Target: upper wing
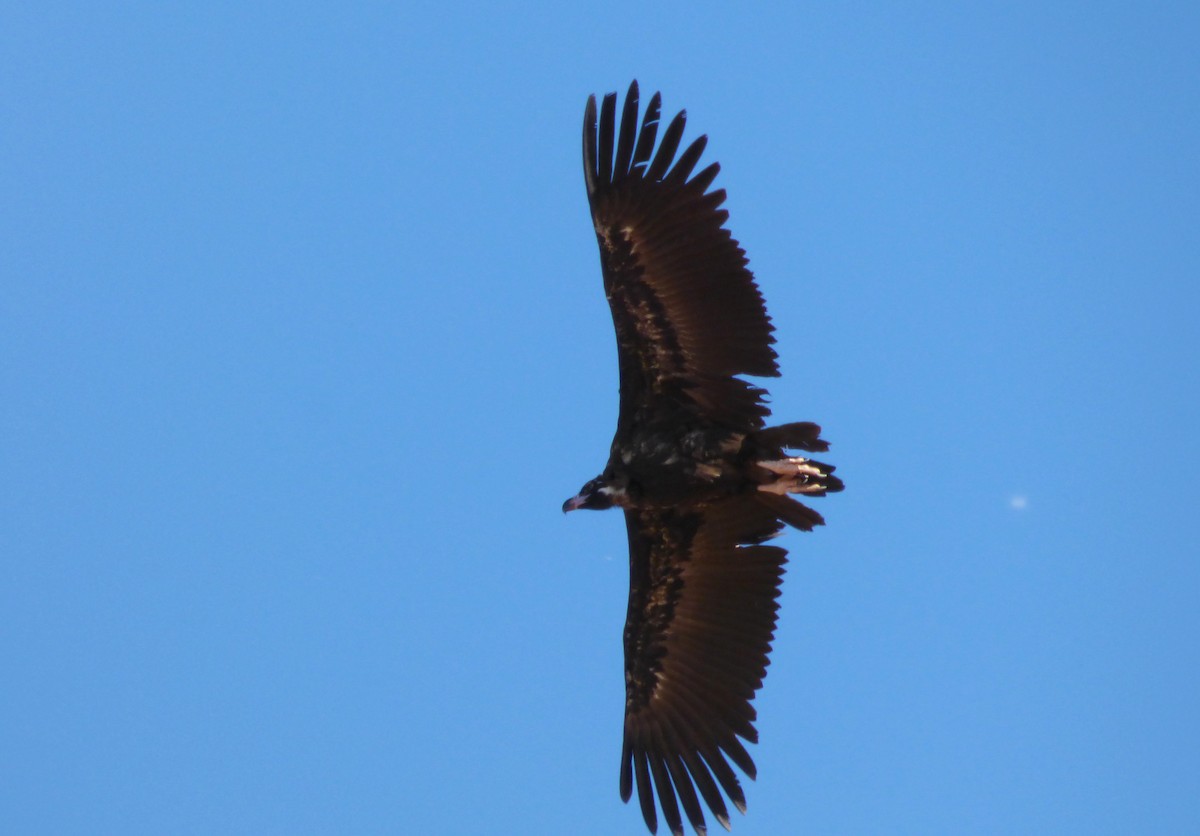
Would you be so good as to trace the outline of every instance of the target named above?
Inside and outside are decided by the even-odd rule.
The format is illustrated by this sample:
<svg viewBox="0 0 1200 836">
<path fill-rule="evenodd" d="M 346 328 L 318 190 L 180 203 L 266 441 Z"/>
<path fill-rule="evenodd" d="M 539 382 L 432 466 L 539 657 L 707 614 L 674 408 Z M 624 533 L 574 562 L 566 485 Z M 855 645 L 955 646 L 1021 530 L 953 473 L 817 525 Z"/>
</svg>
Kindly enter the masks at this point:
<svg viewBox="0 0 1200 836">
<path fill-rule="evenodd" d="M 781 525 L 771 512 L 748 497 L 738 497 L 704 506 L 676 509 L 626 511 L 630 550 L 631 589 L 624 635 L 626 699 L 620 787 L 622 799 L 628 801 L 635 778 L 643 816 L 652 833 L 656 829 L 655 790 L 671 833 L 683 834 L 679 804 L 698 834 L 705 832 L 704 816 L 696 792 L 727 829 L 730 819 L 718 785 L 739 810 L 745 811 L 745 799 L 730 761 L 753 779 L 757 770 L 738 737 L 756 743 L 755 711 L 750 702 L 765 676 L 786 552 L 761 543 L 779 532 Z"/>
<path fill-rule="evenodd" d="M 585 114 L 583 147 L 586 187 L 600 250 L 605 289 L 617 334 L 621 381 L 621 427 L 628 422 L 638 405 L 656 397 L 689 399 L 716 420 L 748 430 L 759 427 L 768 411 L 762 402 L 763 392 L 733 375 L 778 376 L 770 321 L 742 249 L 725 228 L 724 190 L 706 191 L 720 169 L 715 162 L 688 180 L 705 146 L 707 137 L 700 136 L 675 160 L 687 116 L 681 111 L 668 126 L 655 154 L 661 95 L 652 96 L 638 131 L 638 88 L 635 80 L 626 95 L 618 137 L 615 118 L 616 94 L 605 95 L 598 117 L 595 97 L 590 97 Z"/>
</svg>

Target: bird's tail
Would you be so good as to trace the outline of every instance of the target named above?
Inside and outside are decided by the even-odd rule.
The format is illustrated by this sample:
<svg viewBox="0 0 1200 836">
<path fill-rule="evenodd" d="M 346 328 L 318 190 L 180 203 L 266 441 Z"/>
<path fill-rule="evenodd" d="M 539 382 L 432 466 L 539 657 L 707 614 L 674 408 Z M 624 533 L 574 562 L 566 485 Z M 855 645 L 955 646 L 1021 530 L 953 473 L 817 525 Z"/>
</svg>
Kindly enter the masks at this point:
<svg viewBox="0 0 1200 836">
<path fill-rule="evenodd" d="M 794 422 L 758 430 L 751 435 L 749 440 L 757 446 L 763 448 L 796 449 L 811 452 L 827 452 L 830 443 L 820 438 L 821 426 L 810 422 Z"/>
</svg>

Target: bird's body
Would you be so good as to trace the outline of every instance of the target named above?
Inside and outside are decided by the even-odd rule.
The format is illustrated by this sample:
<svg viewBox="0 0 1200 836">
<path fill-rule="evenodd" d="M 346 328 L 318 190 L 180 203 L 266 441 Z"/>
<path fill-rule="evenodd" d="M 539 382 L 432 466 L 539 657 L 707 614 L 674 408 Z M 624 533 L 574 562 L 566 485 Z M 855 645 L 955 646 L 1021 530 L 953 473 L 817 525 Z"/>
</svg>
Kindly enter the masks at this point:
<svg viewBox="0 0 1200 836">
<path fill-rule="evenodd" d="M 638 128 L 638 87 L 631 84 L 617 131 L 615 94 L 605 96 L 597 119 L 596 100 L 589 99 L 584 126 L 585 178 L 618 345 L 621 402 L 618 424 L 605 471 L 564 504 L 564 509 L 621 507 L 625 512 L 630 548 L 630 594 L 625 632 L 626 709 L 620 785 L 627 801 L 636 782 L 643 815 L 651 831 L 656 829 L 655 790 L 671 833 L 682 834 L 681 810 L 698 833 L 706 831 L 700 798 L 723 826 L 730 826 L 722 792 L 742 811 L 745 799 L 730 762 L 753 778 L 755 766 L 738 738 L 757 742 L 751 698 L 762 683 L 773 633 L 785 551 L 763 544 L 788 524 L 806 531 L 824 520 L 790 494 L 817 496 L 843 488 L 830 466 L 788 452 L 827 450 L 815 423 L 792 423 L 766 428 L 765 392 L 738 376 L 778 376 L 770 321 L 743 252 L 724 227 L 723 190 L 707 191 L 719 169 L 715 163 L 691 177 L 706 142 L 702 136 L 676 158 L 686 116 L 680 112 L 666 129 L 655 153 L 660 97 L 655 93 Z"/>
</svg>

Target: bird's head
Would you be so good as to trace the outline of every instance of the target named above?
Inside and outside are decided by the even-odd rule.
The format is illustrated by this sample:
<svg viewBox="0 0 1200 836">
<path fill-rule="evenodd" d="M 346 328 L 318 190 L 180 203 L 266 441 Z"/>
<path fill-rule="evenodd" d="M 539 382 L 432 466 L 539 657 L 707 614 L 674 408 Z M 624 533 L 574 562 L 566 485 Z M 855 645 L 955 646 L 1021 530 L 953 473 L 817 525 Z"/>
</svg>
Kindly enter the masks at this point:
<svg viewBox="0 0 1200 836">
<path fill-rule="evenodd" d="M 562 509 L 564 513 L 579 509 L 602 510 L 621 504 L 625 496 L 625 491 L 613 485 L 611 480 L 604 475 L 591 480 L 585 484 L 577 495 L 564 502 Z"/>
</svg>

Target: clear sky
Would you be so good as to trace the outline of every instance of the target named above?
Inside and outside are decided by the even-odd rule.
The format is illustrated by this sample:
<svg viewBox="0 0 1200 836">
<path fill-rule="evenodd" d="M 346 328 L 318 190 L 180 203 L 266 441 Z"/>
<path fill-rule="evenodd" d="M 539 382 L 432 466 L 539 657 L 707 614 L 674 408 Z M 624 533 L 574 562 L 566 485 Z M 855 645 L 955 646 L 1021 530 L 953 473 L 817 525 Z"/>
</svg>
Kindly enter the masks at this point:
<svg viewBox="0 0 1200 836">
<path fill-rule="evenodd" d="M 627 567 L 620 514 L 560 514 L 560 504 L 603 466 L 617 411 L 615 350 L 584 193 L 579 143 L 585 97 L 639 82 L 690 117 L 687 137 L 708 133 L 735 235 L 747 249 L 778 329 L 783 377 L 770 385 L 778 419 L 821 422 L 847 492 L 817 502 L 828 527 L 782 539 L 791 552 L 772 666 L 759 700 L 759 775 L 735 834 L 1186 833 L 1200 832 L 1200 442 L 1200 7 L 1190 3 L 776 4 L 776 12 L 737 12 L 730 3 L 486 4 L 63 4 L 5 3 L 0 30 L 0 830 L 44 834 L 641 834 L 640 813 L 617 799 Z"/>
</svg>

